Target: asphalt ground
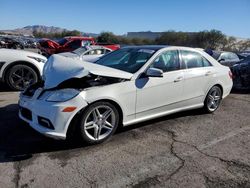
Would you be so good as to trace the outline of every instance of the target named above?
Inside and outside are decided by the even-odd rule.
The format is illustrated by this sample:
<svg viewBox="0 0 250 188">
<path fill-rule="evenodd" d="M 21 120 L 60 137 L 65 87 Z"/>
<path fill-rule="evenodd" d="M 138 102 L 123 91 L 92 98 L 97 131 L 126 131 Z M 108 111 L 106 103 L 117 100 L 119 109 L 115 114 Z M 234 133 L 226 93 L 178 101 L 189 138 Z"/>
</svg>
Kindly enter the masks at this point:
<svg viewBox="0 0 250 188">
<path fill-rule="evenodd" d="M 221 107 L 213 114 L 204 114 L 200 109 L 178 113 L 124 128 L 114 135 L 109 141 L 99 145 L 87 146 L 78 139 L 69 142 L 50 139 L 43 136 L 36 132 L 25 123 L 18 119 L 17 113 L 18 109 L 18 92 L 11 92 L 1 84 L 0 95 L 0 188 L 17 187 L 55 187 L 172 187 L 190 187 L 194 188 L 234 187 L 250 187 L 250 90 L 234 90 L 222 103 Z"/>
</svg>

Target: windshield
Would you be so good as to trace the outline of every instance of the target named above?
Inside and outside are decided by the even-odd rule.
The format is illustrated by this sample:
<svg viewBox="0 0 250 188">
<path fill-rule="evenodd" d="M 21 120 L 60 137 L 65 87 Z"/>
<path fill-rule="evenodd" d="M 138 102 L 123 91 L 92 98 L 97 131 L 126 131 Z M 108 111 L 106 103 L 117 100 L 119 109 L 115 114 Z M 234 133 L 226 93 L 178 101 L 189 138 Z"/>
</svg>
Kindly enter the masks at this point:
<svg viewBox="0 0 250 188">
<path fill-rule="evenodd" d="M 63 45 L 67 42 L 67 39 L 63 38 L 64 39 L 61 39 L 57 41 L 59 45 L 60 43 L 61 47 Z"/>
<path fill-rule="evenodd" d="M 81 47 L 73 51 L 73 53 L 80 55 L 81 55 L 88 50 L 87 49 L 87 48 L 83 46 L 84 47 Z"/>
<path fill-rule="evenodd" d="M 95 63 L 98 64 L 106 66 L 124 71 L 131 73 L 134 73 L 138 71 L 149 59 L 155 52 L 155 50 L 148 49 L 128 48 L 123 48 L 125 49 L 121 49 L 108 54 L 104 56 Z"/>
</svg>

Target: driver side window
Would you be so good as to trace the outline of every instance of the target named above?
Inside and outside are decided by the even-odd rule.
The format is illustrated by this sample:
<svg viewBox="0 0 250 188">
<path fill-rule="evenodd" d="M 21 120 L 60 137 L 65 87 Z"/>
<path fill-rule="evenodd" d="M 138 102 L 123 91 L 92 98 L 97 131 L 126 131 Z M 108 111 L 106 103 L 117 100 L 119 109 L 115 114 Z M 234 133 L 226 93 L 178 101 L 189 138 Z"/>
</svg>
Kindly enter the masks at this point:
<svg viewBox="0 0 250 188">
<path fill-rule="evenodd" d="M 172 50 L 174 51 L 170 51 L 164 52 L 155 59 L 153 63 L 150 67 L 152 68 L 156 68 L 160 69 L 164 72 L 168 72 L 178 70 L 180 70 L 180 64 L 178 52 L 177 50 Z"/>
</svg>

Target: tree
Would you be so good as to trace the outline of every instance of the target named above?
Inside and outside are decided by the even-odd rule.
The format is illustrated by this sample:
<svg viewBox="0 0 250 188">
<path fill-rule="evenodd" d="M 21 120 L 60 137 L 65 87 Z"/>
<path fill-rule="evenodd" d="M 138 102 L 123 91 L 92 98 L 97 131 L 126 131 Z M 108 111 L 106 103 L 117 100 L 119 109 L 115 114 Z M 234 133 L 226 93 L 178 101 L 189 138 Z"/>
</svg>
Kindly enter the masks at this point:
<svg viewBox="0 0 250 188">
<path fill-rule="evenodd" d="M 70 31 L 64 30 L 61 32 L 51 33 L 39 32 L 35 30 L 34 32 L 33 30 L 33 36 L 39 38 L 53 38 L 51 39 L 58 38 L 62 38 L 68 36 L 80 36 L 81 34 L 81 32 L 76 30 Z"/>
<path fill-rule="evenodd" d="M 243 51 L 249 50 L 250 48 L 250 39 L 249 39 L 245 41 L 240 41 L 238 45 L 238 51 L 242 52 Z"/>
<path fill-rule="evenodd" d="M 225 40 L 221 42 L 222 48 L 220 48 L 224 51 L 237 51 L 237 45 L 236 38 L 234 37 L 227 37 L 229 38 L 225 38 Z"/>
<path fill-rule="evenodd" d="M 160 37 L 156 38 L 155 42 L 157 43 L 155 44 L 166 45 L 175 45 L 179 46 L 181 45 L 183 46 L 188 44 L 189 38 L 188 34 L 183 32 L 167 31 L 168 32 L 164 32 Z"/>
<path fill-rule="evenodd" d="M 216 30 L 212 30 L 210 31 L 206 31 L 198 32 L 197 35 L 197 42 L 198 46 L 205 49 L 209 48 L 210 49 L 215 49 L 220 48 L 222 43 L 226 40 L 226 36 L 220 31 Z"/>
<path fill-rule="evenodd" d="M 119 43 L 118 37 L 111 32 L 103 32 L 98 36 L 97 41 L 101 43 Z"/>
</svg>

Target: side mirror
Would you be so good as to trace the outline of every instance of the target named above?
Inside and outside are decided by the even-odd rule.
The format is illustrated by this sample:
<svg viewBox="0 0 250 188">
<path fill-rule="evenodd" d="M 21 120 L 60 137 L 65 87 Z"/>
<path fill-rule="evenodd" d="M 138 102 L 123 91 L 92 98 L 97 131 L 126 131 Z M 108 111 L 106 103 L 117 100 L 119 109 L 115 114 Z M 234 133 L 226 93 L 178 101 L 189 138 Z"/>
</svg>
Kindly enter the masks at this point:
<svg viewBox="0 0 250 188">
<path fill-rule="evenodd" d="M 163 71 L 161 69 L 155 68 L 149 68 L 146 73 L 147 76 L 150 77 L 163 77 Z"/>
<path fill-rule="evenodd" d="M 218 60 L 218 62 L 224 62 L 225 60 L 226 59 L 222 59 Z"/>
</svg>

